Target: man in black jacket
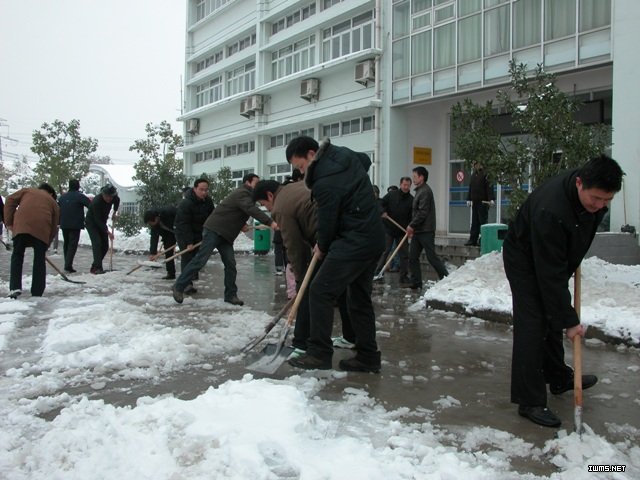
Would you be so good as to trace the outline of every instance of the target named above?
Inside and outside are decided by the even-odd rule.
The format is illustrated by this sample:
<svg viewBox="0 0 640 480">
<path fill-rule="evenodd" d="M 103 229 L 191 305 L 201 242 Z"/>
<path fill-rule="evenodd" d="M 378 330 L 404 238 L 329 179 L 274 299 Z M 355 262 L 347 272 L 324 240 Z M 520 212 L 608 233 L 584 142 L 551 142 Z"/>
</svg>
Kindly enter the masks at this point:
<svg viewBox="0 0 640 480">
<path fill-rule="evenodd" d="M 348 302 L 351 321 L 356 336 L 355 357 L 339 361 L 340 368 L 349 371 L 380 372 L 381 358 L 375 338 L 375 315 L 371 299 L 373 276 L 377 261 L 384 248 L 384 231 L 377 202 L 372 192 L 372 185 L 367 173 L 372 161 L 366 154 L 353 151 L 345 147 L 332 146 L 327 138 L 320 147 L 313 138 L 304 136 L 295 138 L 287 145 L 286 154 L 288 162 L 305 174 L 306 185 L 310 188 L 317 207 L 318 231 L 314 253 L 324 259 L 309 287 L 309 297 L 311 317 L 310 335 L 306 354 L 288 361 L 295 367 L 307 369 L 331 369 L 333 349 L 331 334 L 333 325 L 334 307 L 339 296 L 348 289 Z"/>
<path fill-rule="evenodd" d="M 405 233 L 388 219 L 390 218 L 406 229 L 411 219 L 412 211 L 413 197 L 410 192 L 412 182 L 410 177 L 402 177 L 400 180 L 400 188 L 388 192 L 382 199 L 381 203 L 383 211 L 382 217 L 384 220 L 386 244 L 384 254 L 380 257 L 375 271 L 379 272 L 385 264 L 394 246 L 399 244 Z M 398 252 L 400 263 L 400 282 L 409 282 L 408 273 L 408 245 L 405 241 Z"/>
<path fill-rule="evenodd" d="M 178 303 L 182 303 L 185 293 L 193 278 L 201 268 L 205 265 L 215 249 L 217 249 L 224 265 L 224 301 L 236 305 L 241 306 L 245 303 L 238 298 L 236 280 L 237 272 L 233 244 L 238 234 L 248 228 L 246 223 L 250 216 L 262 223 L 275 229 L 278 225 L 254 203 L 252 198 L 253 188 L 260 178 L 254 174 L 246 174 L 243 179 L 243 184 L 228 195 L 209 216 L 204 223 L 203 230 L 202 244 L 198 252 L 183 270 L 174 285 L 172 291 L 174 300 Z"/>
<path fill-rule="evenodd" d="M 117 194 L 117 190 L 113 185 L 107 184 L 101 189 L 99 194 L 95 196 L 89 205 L 85 221 L 87 230 L 91 241 L 93 257 L 90 273 L 95 274 L 104 274 L 102 263 L 109 249 L 109 239 L 113 240 L 113 235 L 109 230 L 107 226 L 107 222 L 112 206 L 114 211 L 112 221 L 115 222 L 120 202 L 120 198 Z"/>
<path fill-rule="evenodd" d="M 76 179 L 69 180 L 69 190 L 58 198 L 58 203 L 60 207 L 60 226 L 63 236 L 64 270 L 69 273 L 74 273 L 73 263 L 77 250 L 79 242 L 81 230 L 85 228 L 85 213 L 84 209 L 89 207 L 90 203 L 89 198 L 80 191 L 80 182 Z"/>
<path fill-rule="evenodd" d="M 512 291 L 513 307 L 513 348 L 511 382 L 511 402 L 519 405 L 519 414 L 535 423 L 550 427 L 560 427 L 561 421 L 547 406 L 546 383 L 552 394 L 558 395 L 573 388 L 573 370 L 565 364 L 562 337 L 563 328 L 569 339 L 584 335 L 584 329 L 572 304 L 568 283 L 590 246 L 599 224 L 607 210 L 607 205 L 621 188 L 623 172 L 613 159 L 603 155 L 591 160 L 579 169 L 570 170 L 547 181 L 534 190 L 521 207 L 516 217 L 510 224 L 503 246 L 504 268 Z M 592 386 L 598 381 L 594 375 L 583 375 L 582 380 L 583 390 Z"/>
<path fill-rule="evenodd" d="M 184 193 L 184 197 L 178 205 L 175 218 L 174 229 L 176 240 L 181 251 L 187 250 L 181 257 L 181 271 L 185 271 L 186 267 L 196 254 L 199 248 L 193 246 L 203 239 L 203 225 L 205 221 L 214 209 L 214 205 L 212 199 L 208 196 L 209 188 L 209 181 L 203 178 L 195 179 L 193 188 Z M 185 289 L 186 294 L 197 293 L 197 291 L 191 282 Z M 193 278 L 198 279 L 197 271 Z"/>
<path fill-rule="evenodd" d="M 165 258 L 170 258 L 175 253 L 168 249 L 176 244 L 176 238 L 173 231 L 177 208 L 172 206 L 169 206 L 160 208 L 147 210 L 144 214 L 144 223 L 148 225 L 150 230 L 150 258 L 157 256 L 159 239 L 161 238 L 165 251 Z M 166 271 L 167 272 L 163 279 L 172 280 L 176 278 L 175 260 L 173 259 L 165 263 Z"/>
<path fill-rule="evenodd" d="M 493 196 L 493 188 L 481 164 L 473 162 L 473 171 L 471 175 L 467 200 L 467 206 L 471 207 L 472 211 L 472 217 L 469 240 L 464 244 L 467 246 L 478 246 L 478 242 L 481 226 L 488 222 L 488 218 L 489 206 L 495 203 Z"/>
</svg>

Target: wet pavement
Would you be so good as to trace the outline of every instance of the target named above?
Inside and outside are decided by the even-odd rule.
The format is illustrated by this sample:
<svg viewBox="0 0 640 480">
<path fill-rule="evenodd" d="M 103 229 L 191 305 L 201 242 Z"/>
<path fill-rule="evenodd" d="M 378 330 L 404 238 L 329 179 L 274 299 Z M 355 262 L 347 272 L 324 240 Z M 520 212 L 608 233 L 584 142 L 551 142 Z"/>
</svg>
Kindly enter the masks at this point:
<svg viewBox="0 0 640 480">
<path fill-rule="evenodd" d="M 398 287 L 398 274 L 387 274 L 383 282 L 374 286 L 374 300 L 377 318 L 377 336 L 383 360 L 382 372 L 378 375 L 354 373 L 335 375 L 318 395 L 325 399 L 340 400 L 347 387 L 364 389 L 389 410 L 405 407 L 419 411 L 430 411 L 427 416 L 431 422 L 453 432 L 483 426 L 509 432 L 540 447 L 555 434 L 555 430 L 537 426 L 517 415 L 515 406 L 509 403 L 509 379 L 511 348 L 511 330 L 509 326 L 418 306 L 419 293 Z M 611 442 L 623 440 L 611 425 L 629 425 L 640 430 L 640 377 L 638 373 L 640 353 L 637 349 L 607 345 L 600 342 L 588 342 L 583 348 L 583 372 L 597 374 L 601 382 L 584 393 L 583 421 Z M 103 389 L 95 390 L 88 385 L 65 389 L 71 395 L 81 394 L 117 405 L 135 405 L 138 397 L 171 394 L 184 399 L 194 398 L 211 386 L 216 386 L 229 379 L 239 379 L 248 372 L 243 361 L 229 361 L 229 356 L 239 352 L 208 359 L 207 369 L 200 364 L 153 382 L 111 381 Z M 274 314 L 287 302 L 284 276 L 274 276 L 274 257 L 237 254 L 239 296 L 249 308 Z M 204 269 L 197 284 L 200 292 L 193 298 L 222 298 L 222 265 L 215 260 Z M 573 394 L 568 392 L 559 396 L 549 395 L 549 407 L 563 419 L 563 428 L 573 431 Z M 181 307 L 183 315 L 196 323 L 206 321 L 207 312 L 194 301 Z M 520 464 L 514 459 L 514 469 L 540 474 L 549 474 L 556 470 L 550 463 Z M 32 335 L 23 335 L 24 351 L 29 349 L 27 344 L 44 331 L 45 325 L 35 319 L 22 327 L 32 329 Z M 116 254 L 114 264 L 122 270 L 129 270 L 143 256 Z M 156 282 L 148 284 L 151 296 L 154 292 L 166 294 L 171 282 L 162 280 L 159 272 Z M 80 248 L 75 268 L 90 266 L 90 249 Z M 282 378 L 302 372 L 285 363 L 272 378 Z M 0 255 L 0 278 L 8 280 L 9 253 Z M 29 359 L 5 357 L 0 366 L 3 372 L 11 365 Z M 353 355 L 349 350 L 335 350 L 334 367 L 343 358 Z M 567 361 L 571 362 L 570 345 L 566 343 Z M 25 273 L 30 271 L 30 263 L 25 261 Z M 339 328 L 339 316 L 336 311 L 335 324 Z M 39 318 L 46 318 L 46 311 Z"/>
</svg>

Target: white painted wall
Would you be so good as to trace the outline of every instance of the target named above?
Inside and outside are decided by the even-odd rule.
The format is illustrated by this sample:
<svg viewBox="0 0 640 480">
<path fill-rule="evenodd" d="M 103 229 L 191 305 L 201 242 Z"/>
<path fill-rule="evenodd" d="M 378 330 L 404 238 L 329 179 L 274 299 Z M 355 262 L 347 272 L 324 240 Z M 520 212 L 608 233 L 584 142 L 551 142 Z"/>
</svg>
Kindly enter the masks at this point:
<svg viewBox="0 0 640 480">
<path fill-rule="evenodd" d="M 640 91 L 637 86 L 640 73 L 638 58 L 638 47 L 640 43 L 640 30 L 637 23 L 640 18 L 640 3 L 636 0 L 615 0 L 614 5 L 613 54 L 614 58 L 613 73 L 613 144 L 612 155 L 620 164 L 626 173 L 623 190 L 616 197 L 611 205 L 611 231 L 619 231 L 621 225 L 627 223 L 640 229 L 640 174 L 638 173 L 640 165 Z"/>
</svg>

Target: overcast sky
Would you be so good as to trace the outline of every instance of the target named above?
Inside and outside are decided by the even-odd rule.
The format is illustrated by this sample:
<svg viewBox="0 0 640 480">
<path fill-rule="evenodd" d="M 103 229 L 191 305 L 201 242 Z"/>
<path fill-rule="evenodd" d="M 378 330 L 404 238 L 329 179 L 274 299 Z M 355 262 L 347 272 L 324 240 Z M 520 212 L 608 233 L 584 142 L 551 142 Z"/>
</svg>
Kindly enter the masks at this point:
<svg viewBox="0 0 640 480">
<path fill-rule="evenodd" d="M 18 142 L 1 139 L 5 165 L 11 163 L 15 155 L 27 154 L 34 162 L 38 158 L 29 150 L 33 131 L 40 128 L 43 122 L 80 120 L 80 134 L 98 139 L 97 154 L 110 156 L 115 163 L 134 163 L 137 157 L 129 148 L 135 140 L 145 137 L 144 127 L 148 123 L 171 122 L 175 130 L 182 134 L 182 124 L 174 120 L 180 115 L 181 85 L 184 69 L 184 49 L 186 0 L 0 0 L 0 126 L 0 136 L 13 138 Z"/>
</svg>

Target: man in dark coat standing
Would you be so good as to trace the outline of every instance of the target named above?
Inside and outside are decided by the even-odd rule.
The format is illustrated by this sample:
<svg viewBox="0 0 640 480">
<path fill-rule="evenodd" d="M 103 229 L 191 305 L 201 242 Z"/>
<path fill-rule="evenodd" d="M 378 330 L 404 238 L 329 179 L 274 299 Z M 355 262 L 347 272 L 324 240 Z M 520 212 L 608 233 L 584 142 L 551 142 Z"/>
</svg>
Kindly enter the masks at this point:
<svg viewBox="0 0 640 480">
<path fill-rule="evenodd" d="M 464 244 L 467 246 L 478 246 L 478 242 L 481 226 L 488 222 L 488 218 L 489 206 L 495 203 L 493 196 L 493 188 L 481 164 L 473 162 L 473 171 L 471 175 L 467 200 L 467 206 L 471 207 L 472 211 L 472 217 L 469 240 Z"/>
<path fill-rule="evenodd" d="M 217 249 L 224 265 L 224 301 L 236 305 L 241 306 L 245 303 L 238 298 L 236 280 L 237 272 L 233 244 L 238 234 L 248 228 L 246 223 L 250 216 L 266 225 L 277 228 L 277 224 L 256 205 L 252 198 L 253 188 L 260 178 L 254 174 L 246 174 L 243 179 L 243 184 L 228 195 L 208 217 L 203 226 L 202 244 L 197 253 L 177 278 L 172 290 L 174 299 L 178 303 L 182 303 L 186 289 L 191 283 L 193 278 L 206 264 L 215 249 Z"/>
<path fill-rule="evenodd" d="M 60 227 L 62 230 L 63 240 L 64 270 L 69 273 L 75 273 L 76 271 L 73 267 L 73 263 L 77 250 L 79 242 L 81 230 L 85 228 L 85 213 L 84 209 L 89 207 L 90 203 L 89 198 L 80 191 L 80 182 L 76 179 L 69 180 L 69 190 L 58 198 L 58 203 L 60 207 Z"/>
<path fill-rule="evenodd" d="M 411 221 L 407 227 L 407 233 L 411 241 L 409 252 L 409 259 L 411 274 L 410 283 L 402 285 L 417 289 L 422 289 L 422 275 L 420 261 L 420 254 L 424 248 L 427 259 L 441 279 L 448 275 L 447 269 L 435 251 L 435 240 L 436 218 L 435 204 L 433 192 L 427 183 L 428 175 L 426 168 L 420 166 L 413 169 L 413 182 L 415 186 Z"/>
<path fill-rule="evenodd" d="M 174 227 L 174 232 L 180 251 L 188 250 L 181 255 L 181 271 L 184 272 L 189 263 L 197 253 L 198 247 L 193 247 L 203 239 L 203 224 L 208 217 L 214 210 L 214 205 L 213 201 L 209 195 L 209 181 L 203 178 L 199 178 L 194 181 L 193 188 L 184 193 L 184 197 L 178 205 L 175 218 Z M 191 281 L 184 291 L 189 294 L 198 292 Z M 193 278 L 198 279 L 197 271 Z"/>
<path fill-rule="evenodd" d="M 169 206 L 160 208 L 147 210 L 143 217 L 144 223 L 148 225 L 150 230 L 150 256 L 152 259 L 156 257 L 158 252 L 158 244 L 161 237 L 165 253 L 165 258 L 170 258 L 173 254 L 173 250 L 168 250 L 176 244 L 176 238 L 174 232 L 174 226 L 177 208 L 172 206 Z M 168 280 L 172 280 L 176 278 L 175 260 L 173 259 L 165 263 L 166 271 L 166 275 L 162 278 Z"/>
<path fill-rule="evenodd" d="M 413 197 L 410 192 L 412 182 L 409 177 L 402 177 L 400 180 L 400 188 L 388 192 L 382 199 L 381 204 L 383 211 L 382 216 L 385 229 L 385 234 L 386 244 L 384 253 L 380 258 L 376 268 L 377 273 L 381 271 L 393 249 L 394 245 L 399 245 L 405 233 L 388 219 L 390 218 L 406 229 L 411 219 L 412 211 Z M 408 274 L 408 245 L 405 241 L 398 252 L 400 263 L 400 281 L 405 283 L 409 281 Z"/>
<path fill-rule="evenodd" d="M 380 372 L 381 357 L 375 338 L 375 315 L 371 298 L 373 277 L 377 261 L 384 248 L 384 231 L 378 206 L 372 191 L 372 185 L 367 172 L 371 165 L 371 160 L 366 154 L 353 151 L 345 147 L 333 146 L 326 138 L 320 147 L 312 137 L 301 136 L 293 139 L 286 148 L 287 161 L 305 174 L 305 183 L 311 191 L 317 206 L 317 242 L 313 250 L 323 261 L 309 287 L 309 297 L 311 317 L 310 335 L 306 354 L 288 361 L 293 366 L 305 369 L 332 369 L 333 346 L 331 336 L 333 325 L 334 307 L 340 295 L 348 289 L 348 303 L 352 325 L 356 336 L 355 357 L 339 361 L 339 368 L 349 371 Z"/>
<path fill-rule="evenodd" d="M 569 339 L 584 335 L 584 329 L 572 304 L 568 283 L 590 246 L 599 224 L 607 210 L 607 205 L 621 188 L 623 172 L 613 159 L 603 155 L 589 161 L 581 168 L 567 171 L 547 181 L 535 189 L 520 208 L 516 217 L 510 224 L 503 246 L 503 255 L 505 272 L 511 288 L 513 303 L 513 348 L 511 382 L 511 401 L 519 405 L 519 414 L 537 424 L 550 427 L 560 427 L 561 421 L 547 406 L 546 383 L 552 394 L 558 395 L 573 388 L 573 370 L 564 363 L 563 329 Z M 583 390 L 592 386 L 598 381 L 594 375 L 583 375 L 582 380 Z"/>
<path fill-rule="evenodd" d="M 9 297 L 15 299 L 22 293 L 22 274 L 25 249 L 30 246 L 34 251 L 31 290 L 32 297 L 41 297 L 46 287 L 46 250 L 58 233 L 59 215 L 59 207 L 55 200 L 56 196 L 55 190 L 49 184 L 43 183 L 37 188 L 24 188 L 8 196 L 4 210 L 4 218 L 6 226 L 11 232 L 13 240 L 13 250 L 11 258 L 10 283 L 10 292 Z"/>
<path fill-rule="evenodd" d="M 102 263 L 109 249 L 109 239 L 113 240 L 113 233 L 109 231 L 107 223 L 111 209 L 114 211 L 112 221 L 113 223 L 117 218 L 117 213 L 120 203 L 120 199 L 117 194 L 117 190 L 112 184 L 106 184 L 101 190 L 99 194 L 95 196 L 89 205 L 85 221 L 87 230 L 91 241 L 93 257 L 93 261 L 90 269 L 90 273 L 95 274 L 105 274 Z"/>
</svg>

